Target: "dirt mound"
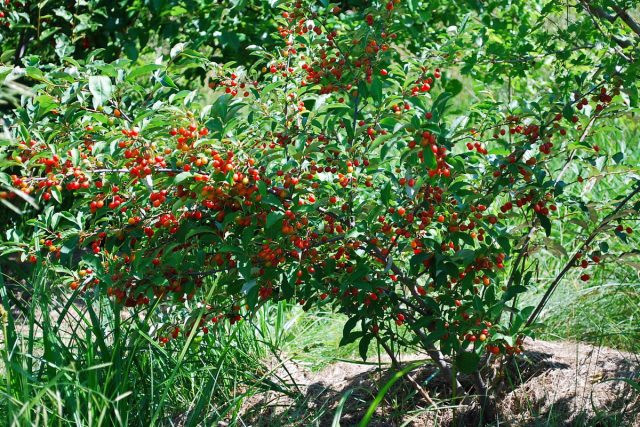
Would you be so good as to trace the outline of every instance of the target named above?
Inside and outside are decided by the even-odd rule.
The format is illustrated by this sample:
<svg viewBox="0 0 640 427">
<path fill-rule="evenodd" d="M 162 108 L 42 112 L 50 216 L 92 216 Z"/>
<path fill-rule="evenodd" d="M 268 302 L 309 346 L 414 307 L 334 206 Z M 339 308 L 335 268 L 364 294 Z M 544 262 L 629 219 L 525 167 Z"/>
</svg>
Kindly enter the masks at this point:
<svg viewBox="0 0 640 427">
<path fill-rule="evenodd" d="M 504 396 L 498 404 L 499 411 L 502 415 L 504 420 L 517 425 L 537 424 L 541 422 L 554 425 L 561 424 L 581 425 L 606 424 L 640 425 L 640 401 L 637 387 L 635 390 L 632 381 L 640 382 L 640 356 L 612 349 L 577 343 L 536 341 L 529 344 L 530 350 L 526 353 L 532 363 L 525 365 L 522 371 L 524 382 Z"/>
<path fill-rule="evenodd" d="M 514 364 L 504 369 L 496 368 L 500 389 L 493 391 L 495 396 L 495 425 L 640 425 L 640 395 L 637 384 L 640 379 L 640 356 L 607 348 L 578 343 L 534 341 L 526 343 L 529 350 Z M 388 362 L 381 365 L 337 362 L 318 372 L 313 372 L 294 362 L 288 362 L 278 369 L 280 378 L 287 378 L 299 388 L 300 396 L 286 396 L 266 393 L 249 400 L 241 412 L 244 424 L 265 426 L 280 425 L 303 426 L 313 425 L 330 426 L 337 411 L 341 409 L 340 426 L 357 425 L 378 391 L 389 379 Z M 377 409 L 371 425 L 388 426 L 479 425 L 479 407 L 477 399 L 450 399 L 451 392 L 446 383 L 432 366 L 426 365 L 396 383 Z M 404 356 L 402 362 L 424 359 L 424 356 Z M 340 401 L 346 394 L 349 394 L 341 408 Z"/>
</svg>

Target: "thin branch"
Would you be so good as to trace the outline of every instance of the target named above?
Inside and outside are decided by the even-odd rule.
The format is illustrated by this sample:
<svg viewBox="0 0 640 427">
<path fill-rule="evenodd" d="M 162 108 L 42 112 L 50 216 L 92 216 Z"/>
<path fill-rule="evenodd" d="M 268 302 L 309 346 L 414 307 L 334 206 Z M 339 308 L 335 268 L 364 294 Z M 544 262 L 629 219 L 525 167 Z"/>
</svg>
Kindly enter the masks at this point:
<svg viewBox="0 0 640 427">
<path fill-rule="evenodd" d="M 375 335 L 376 339 L 378 342 L 383 348 L 387 354 L 390 358 L 392 363 L 392 367 L 396 368 L 400 365 L 394 353 L 387 343 L 386 343 L 377 335 Z"/>
<path fill-rule="evenodd" d="M 596 6 L 592 6 L 588 0 L 580 0 L 580 2 L 589 14 L 594 24 L 600 33 L 605 37 L 607 37 L 603 30 L 598 23 L 595 18 L 600 18 L 601 20 L 605 20 L 611 23 L 615 22 L 618 16 L 616 15 L 609 14 L 602 9 Z M 630 41 L 622 39 L 615 35 L 611 35 L 611 37 L 616 43 L 619 47 L 624 49 L 632 45 Z M 628 61 L 632 63 L 632 59 L 627 56 L 624 52 L 618 50 L 618 54 Z M 627 19 L 631 19 L 630 17 Z M 634 22 L 633 20 L 630 21 Z"/>
<path fill-rule="evenodd" d="M 515 261 L 512 268 L 506 287 L 508 289 L 511 287 L 515 279 L 515 275 L 518 270 L 518 267 L 520 263 L 524 258 L 529 246 L 529 244 L 536 228 L 536 221 L 534 220 L 525 238 L 521 248 Z M 510 317 L 509 324 L 511 325 L 513 322 L 514 313 L 512 310 Z M 515 308 L 517 298 L 514 297 L 512 308 Z M 522 265 L 526 265 L 526 263 Z"/>
<path fill-rule="evenodd" d="M 580 138 L 579 139 L 578 143 L 582 143 L 585 140 L 599 115 L 597 111 L 591 118 L 589 122 L 585 128 Z M 570 153 L 566 162 L 558 176 L 555 179 L 556 182 L 560 181 L 561 178 L 566 172 L 577 152 L 577 149 L 573 149 Z"/>
<path fill-rule="evenodd" d="M 590 14 L 596 16 L 601 19 L 603 19 L 612 23 L 617 19 L 617 15 L 607 13 L 605 10 L 599 7 L 591 5 L 589 0 L 580 0 L 580 2 Z"/>
<path fill-rule="evenodd" d="M 420 385 L 410 374 L 405 375 L 427 402 L 435 408 L 437 408 L 437 404 L 433 401 L 429 395 Z"/>
<path fill-rule="evenodd" d="M 103 169 L 91 169 L 83 171 L 83 173 L 88 173 L 111 174 L 129 174 L 131 170 L 124 168 L 105 168 Z M 157 168 L 155 169 L 151 169 L 155 172 L 168 173 L 180 173 L 184 171 L 182 169 L 164 168 Z M 49 179 L 49 177 L 21 177 L 21 179 L 28 179 L 34 181 L 40 181 Z M 195 171 L 193 173 L 199 173 L 201 172 Z"/>
<path fill-rule="evenodd" d="M 640 25 L 629 15 L 627 11 L 616 5 L 612 5 L 611 7 L 617 14 L 627 25 L 636 35 L 640 37 Z"/>
<path fill-rule="evenodd" d="M 580 255 L 591 243 L 608 223 L 609 224 L 616 216 L 631 199 L 640 192 L 640 184 L 638 184 L 634 190 L 621 201 L 613 212 L 604 218 L 601 222 L 592 232 L 585 241 L 570 259 L 553 281 L 543 296 L 536 308 L 527 321 L 525 327 L 529 326 L 534 322 L 565 275 L 574 265 Z"/>
<path fill-rule="evenodd" d="M 428 306 L 417 294 L 415 288 L 416 282 L 405 276 L 398 266 L 394 262 L 383 255 L 379 248 L 372 246 L 370 252 L 371 254 L 390 265 L 390 269 L 398 278 L 410 291 L 415 298 L 418 302 L 424 309 L 425 311 L 419 310 L 420 313 L 426 316 L 431 316 L 432 314 Z"/>
</svg>

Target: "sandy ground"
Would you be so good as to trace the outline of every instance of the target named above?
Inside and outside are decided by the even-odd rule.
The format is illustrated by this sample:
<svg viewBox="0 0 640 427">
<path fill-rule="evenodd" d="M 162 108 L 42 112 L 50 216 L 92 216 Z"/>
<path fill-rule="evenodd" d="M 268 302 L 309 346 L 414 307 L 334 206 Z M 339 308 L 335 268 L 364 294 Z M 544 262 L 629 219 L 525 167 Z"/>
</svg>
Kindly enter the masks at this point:
<svg viewBox="0 0 640 427">
<path fill-rule="evenodd" d="M 501 390 L 496 390 L 494 425 L 532 426 L 543 425 L 617 425 L 640 426 L 640 392 L 622 378 L 640 381 L 640 356 L 602 347 L 596 347 L 582 343 L 529 341 L 524 357 L 508 369 L 495 369 L 502 385 Z M 306 426 L 311 425 L 330 426 L 341 397 L 349 390 L 353 390 L 343 408 L 340 426 L 357 425 L 380 387 L 388 380 L 388 374 L 378 371 L 377 366 L 340 362 L 335 363 L 318 372 L 312 372 L 296 363 L 290 361 L 277 371 L 279 376 L 297 384 L 304 398 L 294 398 L 268 393 L 251 398 L 243 408 L 242 419 L 245 425 L 271 426 L 276 425 Z M 397 382 L 376 412 L 372 426 L 389 426 L 479 425 L 477 398 L 457 404 L 445 403 L 444 398 L 450 391 L 445 383 L 433 375 L 433 368 L 427 367 L 412 372 L 411 379 Z M 405 362 L 423 357 L 404 357 Z M 416 394 L 416 384 L 423 390 Z"/>
</svg>

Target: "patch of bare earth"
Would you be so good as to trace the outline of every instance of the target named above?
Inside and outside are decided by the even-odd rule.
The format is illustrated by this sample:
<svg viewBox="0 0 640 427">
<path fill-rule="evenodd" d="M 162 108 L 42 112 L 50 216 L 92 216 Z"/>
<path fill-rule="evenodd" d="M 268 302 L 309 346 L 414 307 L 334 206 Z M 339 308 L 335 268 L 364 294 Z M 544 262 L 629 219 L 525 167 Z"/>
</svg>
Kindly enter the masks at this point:
<svg viewBox="0 0 640 427">
<path fill-rule="evenodd" d="M 495 366 L 496 383 L 501 385 L 492 392 L 494 413 L 489 424 L 521 426 L 554 425 L 617 425 L 640 426 L 640 395 L 627 380 L 640 382 L 640 356 L 611 349 L 581 343 L 530 341 L 523 357 L 508 366 Z M 313 372 L 294 362 L 287 362 L 278 372 L 278 377 L 297 383 L 300 396 L 287 396 L 270 392 L 256 395 L 246 402 L 241 412 L 241 418 L 245 425 L 264 426 L 285 425 L 290 426 L 330 426 L 341 399 L 348 391 L 352 390 L 344 406 L 340 420 L 342 426 L 357 425 L 379 390 L 389 379 L 388 365 L 382 366 L 337 362 L 318 372 Z M 376 411 L 371 426 L 406 426 L 473 425 L 482 424 L 477 398 L 451 400 L 451 389 L 431 365 L 425 365 L 394 385 Z M 422 359 L 422 356 L 404 357 L 403 362 Z"/>
</svg>

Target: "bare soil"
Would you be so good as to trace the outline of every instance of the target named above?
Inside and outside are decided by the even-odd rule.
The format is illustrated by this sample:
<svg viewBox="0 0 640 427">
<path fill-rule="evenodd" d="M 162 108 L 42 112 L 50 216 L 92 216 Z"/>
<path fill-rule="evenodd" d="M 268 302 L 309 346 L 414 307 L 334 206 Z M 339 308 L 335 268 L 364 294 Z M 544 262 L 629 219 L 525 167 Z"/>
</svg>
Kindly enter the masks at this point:
<svg viewBox="0 0 640 427">
<path fill-rule="evenodd" d="M 494 411 L 490 425 L 528 426 L 549 425 L 593 425 L 640 426 L 640 394 L 636 384 L 640 381 L 640 356 L 608 348 L 579 343 L 563 342 L 529 341 L 523 356 L 510 366 L 494 366 L 498 389 L 492 390 Z M 292 361 L 288 361 L 277 370 L 278 376 L 296 383 L 301 393 L 300 397 L 286 396 L 272 392 L 256 395 L 245 404 L 241 412 L 241 418 L 246 425 L 267 426 L 330 426 L 343 395 L 353 389 L 342 410 L 340 426 L 357 425 L 380 388 L 389 380 L 388 364 L 379 369 L 378 365 L 337 362 L 316 373 Z M 423 426 L 482 425 L 478 398 L 451 399 L 451 389 L 431 365 L 425 365 L 394 385 L 376 411 L 371 426 Z M 416 355 L 403 357 L 403 362 L 425 358 Z"/>
</svg>

